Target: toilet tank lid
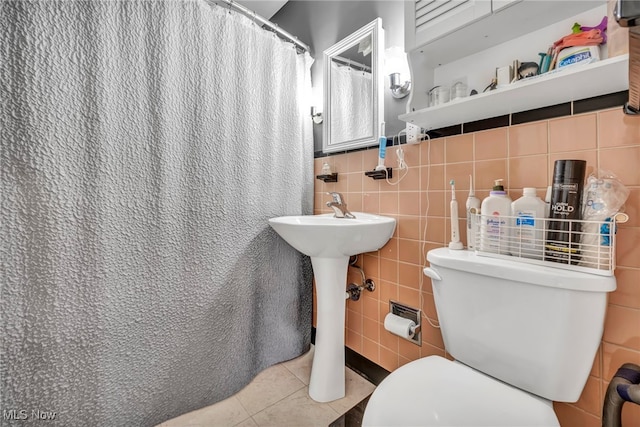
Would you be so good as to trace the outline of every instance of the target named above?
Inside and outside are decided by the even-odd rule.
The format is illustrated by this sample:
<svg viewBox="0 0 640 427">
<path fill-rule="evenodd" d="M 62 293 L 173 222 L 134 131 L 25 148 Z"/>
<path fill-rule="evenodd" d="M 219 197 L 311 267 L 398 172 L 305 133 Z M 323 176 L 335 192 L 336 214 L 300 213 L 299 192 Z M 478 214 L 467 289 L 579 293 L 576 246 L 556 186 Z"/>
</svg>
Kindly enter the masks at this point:
<svg viewBox="0 0 640 427">
<path fill-rule="evenodd" d="M 603 276 L 582 272 L 525 263 L 513 260 L 495 258 L 478 255 L 474 252 L 466 250 L 451 250 L 447 248 L 438 248 L 428 252 L 427 259 L 433 267 L 441 267 L 509 280 L 556 288 L 592 292 L 610 292 L 616 290 L 616 279 L 612 276 Z"/>
</svg>

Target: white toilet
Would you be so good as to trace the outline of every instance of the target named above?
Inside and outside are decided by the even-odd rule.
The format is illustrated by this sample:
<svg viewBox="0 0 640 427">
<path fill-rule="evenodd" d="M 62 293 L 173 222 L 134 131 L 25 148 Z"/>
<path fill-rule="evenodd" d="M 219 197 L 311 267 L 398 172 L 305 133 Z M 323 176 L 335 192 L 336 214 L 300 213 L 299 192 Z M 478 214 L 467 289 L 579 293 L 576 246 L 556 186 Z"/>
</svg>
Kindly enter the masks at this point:
<svg viewBox="0 0 640 427">
<path fill-rule="evenodd" d="M 456 361 L 436 356 L 429 356 L 404 365 L 389 375 L 376 389 L 368 402 L 363 419 L 363 426 L 486 426 L 533 427 L 560 426 L 552 406 L 552 401 L 573 402 L 578 400 L 588 377 L 602 336 L 607 302 L 607 293 L 616 289 L 615 277 L 591 274 L 480 256 L 468 251 L 457 251 L 441 248 L 429 252 L 427 258 L 432 266 L 424 271 L 432 279 L 434 297 L 446 350 Z"/>
</svg>

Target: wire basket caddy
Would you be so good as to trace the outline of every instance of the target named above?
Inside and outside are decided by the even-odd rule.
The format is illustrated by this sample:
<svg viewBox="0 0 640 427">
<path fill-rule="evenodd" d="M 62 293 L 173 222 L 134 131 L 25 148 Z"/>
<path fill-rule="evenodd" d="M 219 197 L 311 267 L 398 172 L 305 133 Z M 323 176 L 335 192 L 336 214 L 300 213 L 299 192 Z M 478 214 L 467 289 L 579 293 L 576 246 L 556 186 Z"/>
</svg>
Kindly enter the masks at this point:
<svg viewBox="0 0 640 427">
<path fill-rule="evenodd" d="M 522 262 L 569 270 L 579 271 L 606 276 L 613 276 L 615 268 L 615 247 L 617 224 L 628 221 L 628 214 L 618 213 L 604 221 L 570 220 L 473 214 L 470 219 L 472 223 L 470 232 L 474 235 L 474 249 L 478 255 L 521 261 Z"/>
</svg>

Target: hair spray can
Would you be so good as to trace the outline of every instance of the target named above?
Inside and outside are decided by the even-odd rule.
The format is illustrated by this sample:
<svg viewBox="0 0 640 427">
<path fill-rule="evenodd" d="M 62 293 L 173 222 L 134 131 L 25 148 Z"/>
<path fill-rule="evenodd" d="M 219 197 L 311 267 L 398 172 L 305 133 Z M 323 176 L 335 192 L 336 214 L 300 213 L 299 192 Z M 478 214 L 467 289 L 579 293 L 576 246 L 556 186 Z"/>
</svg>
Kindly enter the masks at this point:
<svg viewBox="0 0 640 427">
<path fill-rule="evenodd" d="M 580 160 L 557 160 L 554 165 L 553 182 L 551 196 L 550 218 L 548 225 L 547 239 L 545 245 L 545 260 L 569 264 L 579 264 L 580 223 L 576 220 L 581 220 L 582 208 L 582 200 L 586 165 L 586 161 Z"/>
</svg>

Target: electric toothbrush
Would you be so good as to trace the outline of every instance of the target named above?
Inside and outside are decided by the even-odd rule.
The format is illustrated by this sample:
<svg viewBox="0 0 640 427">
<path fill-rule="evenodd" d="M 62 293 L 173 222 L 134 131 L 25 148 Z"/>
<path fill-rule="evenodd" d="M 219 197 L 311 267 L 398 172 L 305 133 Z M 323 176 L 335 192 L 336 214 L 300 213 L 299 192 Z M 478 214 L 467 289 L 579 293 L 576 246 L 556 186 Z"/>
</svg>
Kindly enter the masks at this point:
<svg viewBox="0 0 640 427">
<path fill-rule="evenodd" d="M 473 176 L 469 175 L 470 185 L 470 189 L 466 204 L 467 226 L 467 246 L 469 250 L 476 250 L 476 241 L 477 219 L 475 215 L 480 213 L 481 201 L 477 198 L 475 196 L 472 177 Z"/>
<path fill-rule="evenodd" d="M 378 164 L 374 170 L 386 170 L 384 162 L 386 151 L 387 140 L 385 134 L 385 123 L 381 123 L 381 133 L 379 139 L 379 149 Z"/>
<path fill-rule="evenodd" d="M 451 240 L 449 244 L 449 249 L 459 250 L 463 250 L 463 245 L 460 240 L 459 232 L 458 213 L 458 205 L 455 194 L 455 180 L 450 181 L 452 197 L 450 204 L 450 208 L 451 236 Z"/>
</svg>

